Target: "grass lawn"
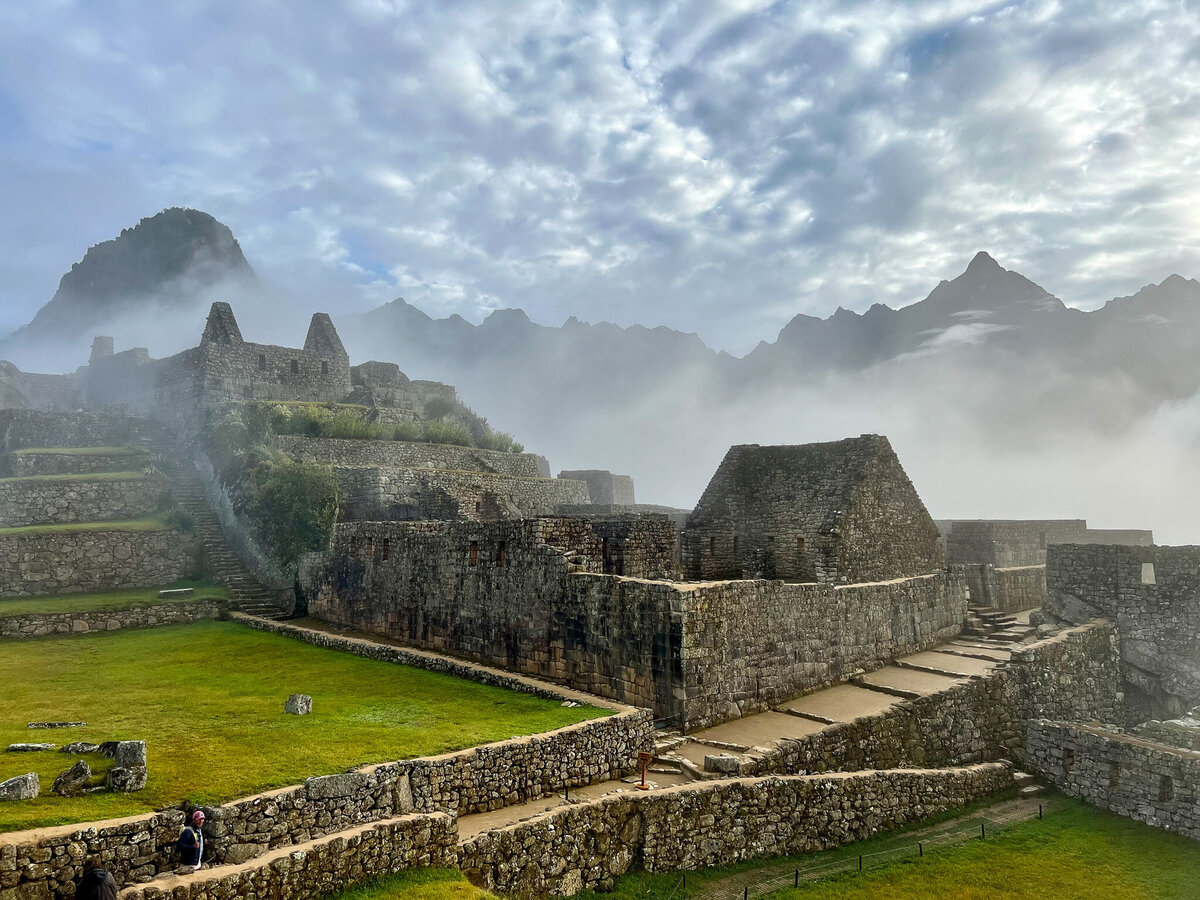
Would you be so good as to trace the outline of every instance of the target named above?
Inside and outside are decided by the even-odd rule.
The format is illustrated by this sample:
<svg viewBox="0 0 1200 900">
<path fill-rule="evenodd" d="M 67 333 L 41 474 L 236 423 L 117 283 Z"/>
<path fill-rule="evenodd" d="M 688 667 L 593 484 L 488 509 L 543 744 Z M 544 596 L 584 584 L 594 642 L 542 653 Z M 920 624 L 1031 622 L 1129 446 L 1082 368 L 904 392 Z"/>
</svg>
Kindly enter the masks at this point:
<svg viewBox="0 0 1200 900">
<path fill-rule="evenodd" d="M 94 532 L 99 531 L 123 531 L 142 532 L 167 530 L 168 526 L 158 518 L 149 517 L 141 519 L 29 526 L 0 528 L 0 539 L 37 534 Z"/>
<path fill-rule="evenodd" d="M 1125 900 L 1189 900 L 1200 895 L 1200 843 L 1075 803 L 1042 819 L 1016 825 L 993 837 L 931 852 L 923 858 L 844 875 L 771 894 L 772 900 L 891 900 L 922 898 L 949 900 L 1091 900 L 1116 897 Z M 333 900 L 498 900 L 495 895 L 475 889 L 456 871 L 429 870 L 408 873 L 337 895 Z M 755 862 L 688 874 L 686 889 L 679 888 L 680 874 L 653 876 L 635 874 L 618 879 L 613 893 L 576 895 L 582 900 L 685 900 L 728 873 L 754 868 Z M 879 838 L 817 856 L 870 852 Z"/>
<path fill-rule="evenodd" d="M 129 796 L 103 793 L 70 800 L 48 793 L 54 777 L 72 761 L 61 752 L 0 753 L 0 780 L 37 770 L 44 792 L 36 801 L 0 803 L 0 831 L 129 815 L 184 801 L 214 803 L 300 782 L 308 776 L 338 772 L 358 765 L 433 754 L 559 727 L 606 714 L 595 708 L 563 708 L 556 702 L 418 669 L 365 659 L 223 622 L 0 643 L 0 747 L 13 742 L 147 740 L 149 778 L 146 790 Z M 293 691 L 313 695 L 314 713 L 301 717 L 284 714 L 283 703 Z M 28 730 L 28 721 L 88 721 L 86 729 Z"/>
<path fill-rule="evenodd" d="M 104 472 L 19 476 L 0 478 L 0 483 L 91 482 L 144 480 L 149 477 L 144 471 L 119 471 L 117 472 Z"/>
<path fill-rule="evenodd" d="M 90 456 L 145 455 L 150 452 L 146 449 L 130 445 L 122 446 L 109 446 L 73 448 L 29 448 L 13 451 L 15 455 L 37 455 L 42 454 L 72 456 Z"/>
<path fill-rule="evenodd" d="M 95 593 L 86 593 L 52 596 L 24 597 L 9 599 L 0 598 L 0 617 L 36 613 L 68 613 L 116 610 L 171 603 L 185 603 L 208 598 L 228 599 L 228 593 L 225 588 L 202 579 L 183 579 L 164 586 Z M 160 598 L 156 595 L 160 589 L 190 588 L 194 590 L 194 594 L 168 598 Z"/>
</svg>

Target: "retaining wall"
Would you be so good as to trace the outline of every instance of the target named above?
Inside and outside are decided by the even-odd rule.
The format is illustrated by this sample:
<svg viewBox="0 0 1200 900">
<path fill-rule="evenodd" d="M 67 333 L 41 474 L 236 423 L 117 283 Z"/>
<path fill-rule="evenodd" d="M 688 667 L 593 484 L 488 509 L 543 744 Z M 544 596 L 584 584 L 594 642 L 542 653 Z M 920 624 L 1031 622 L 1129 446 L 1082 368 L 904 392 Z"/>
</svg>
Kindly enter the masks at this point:
<svg viewBox="0 0 1200 900">
<path fill-rule="evenodd" d="M 122 445 L 128 443 L 135 431 L 133 422 L 127 415 L 117 412 L 54 412 L 19 409 L 0 409 L 0 451 L 7 452 L 27 448 L 69 448 Z"/>
<path fill-rule="evenodd" d="M 38 477 L 22 477 L 0 480 L 0 528 L 34 525 L 123 520 L 142 518 L 159 509 L 168 484 L 162 476 L 148 476 L 135 473 L 119 479 L 107 477 L 92 480 L 87 476 L 45 479 Z"/>
<path fill-rule="evenodd" d="M 1004 759 L 1022 760 L 1025 752 L 1025 721 L 1045 717 L 1117 722 L 1124 718 L 1115 628 L 1106 622 L 1073 629 L 1015 652 L 1011 661 L 990 672 L 931 695 L 900 701 L 883 713 L 828 727 L 807 737 L 781 741 L 759 759 L 741 765 L 740 774 L 805 773 L 905 766 L 950 766 Z"/>
<path fill-rule="evenodd" d="M 541 478 L 542 474 L 538 458 L 535 454 L 502 452 L 450 445 L 415 442 L 314 438 L 292 435 L 282 435 L 277 438 L 279 449 L 298 460 L 341 466 L 378 466 L 484 472 L 527 478 Z"/>
<path fill-rule="evenodd" d="M 458 865 L 474 883 L 498 892 L 524 897 L 569 896 L 585 889 L 608 890 L 615 879 L 638 864 L 650 873 L 706 868 L 744 860 L 827 849 L 869 837 L 963 805 L 1012 786 L 1012 771 L 1001 763 L 956 770 L 906 770 L 837 775 L 743 779 L 686 785 L 647 793 L 631 792 L 563 808 L 530 822 L 488 832 L 461 844 Z"/>
<path fill-rule="evenodd" d="M 1064 793 L 1130 818 L 1200 840 L 1200 752 L 1182 749 L 1094 726 L 1040 720 L 1029 725 L 1028 756 L 1031 769 L 1049 780 Z"/>
<path fill-rule="evenodd" d="M 18 452 L 0 456 L 0 474 L 5 476 L 80 475 L 101 472 L 130 471 L 142 471 L 149 467 L 151 462 L 150 454 L 143 451 L 134 451 L 106 454 L 82 454 L 49 451 L 32 453 Z"/>
<path fill-rule="evenodd" d="M 184 896 L 193 900 L 228 900 L 232 898 L 283 898 L 301 900 L 321 897 L 367 880 L 422 867 L 453 865 L 456 857 L 457 822 L 443 813 L 410 815 L 358 828 L 328 839 L 307 842 L 289 852 L 277 854 L 268 859 L 216 871 L 204 870 L 172 881 L 172 886 L 146 885 L 123 891 L 121 900 L 158 900 Z"/>
<path fill-rule="evenodd" d="M 962 564 L 950 566 L 950 571 L 962 574 L 966 582 L 971 605 L 991 607 L 1002 612 L 1015 612 L 1042 607 L 1046 599 L 1045 565 L 1002 568 L 998 568 L 990 564 Z"/>
<path fill-rule="evenodd" d="M 81 593 L 133 588 L 151 584 L 166 584 L 193 574 L 197 568 L 197 546 L 194 536 L 175 531 L 122 531 L 116 523 L 111 530 L 70 532 L 38 532 L 7 536 L 0 532 L 0 596 L 11 597 Z"/>
<path fill-rule="evenodd" d="M 190 623 L 202 620 L 223 618 L 227 613 L 227 601 L 212 599 L 203 599 L 192 602 L 163 603 L 118 610 L 92 610 L 76 612 L 5 615 L 3 602 L 0 602 L 0 638 L 30 638 L 53 634 L 86 633 L 158 626 L 162 625 Z"/>
</svg>

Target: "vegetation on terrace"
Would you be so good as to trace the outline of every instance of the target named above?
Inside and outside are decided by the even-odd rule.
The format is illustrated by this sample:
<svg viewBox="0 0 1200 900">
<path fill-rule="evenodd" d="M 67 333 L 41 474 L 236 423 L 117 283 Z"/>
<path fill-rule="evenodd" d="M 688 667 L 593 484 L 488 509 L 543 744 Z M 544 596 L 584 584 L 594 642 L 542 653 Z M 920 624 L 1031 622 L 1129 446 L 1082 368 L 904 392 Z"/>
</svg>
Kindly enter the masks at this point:
<svg viewBox="0 0 1200 900">
<path fill-rule="evenodd" d="M 60 742 L 146 739 L 150 775 L 146 789 L 134 794 L 101 793 L 67 800 L 48 793 L 55 776 L 71 763 L 71 757 L 58 752 L 0 754 L 0 780 L 37 770 L 44 788 L 37 801 L 0 803 L 0 832 L 131 815 L 187 800 L 209 805 L 365 764 L 435 754 L 525 734 L 542 732 L 608 714 L 596 708 L 565 708 L 552 701 L 414 668 L 380 662 L 309 645 L 226 622 L 205 622 L 184 626 L 0 642 L 0 745 L 31 740 Z M 300 717 L 283 713 L 285 698 L 296 691 L 313 695 L 314 713 Z M 58 731 L 29 731 L 28 721 L 86 720 L 88 727 Z"/>
<path fill-rule="evenodd" d="M 934 851 L 920 858 L 813 882 L 771 894 L 772 900 L 907 900 L 911 898 L 938 898 L 942 900 L 1045 900 L 1049 898 L 1121 898 L 1125 900 L 1186 900 L 1197 896 L 1200 879 L 1200 843 L 1073 802 L 1043 819 L 1016 825 L 990 838 Z M 329 900 L 496 900 L 496 895 L 475 888 L 457 871 L 417 870 L 338 894 Z M 683 887 L 679 873 L 653 876 L 634 874 L 618 879 L 613 892 L 577 894 L 578 900 L 676 900 L 711 895 L 715 883 L 735 873 L 764 865 L 762 860 L 689 873 Z M 873 852 L 895 839 L 890 835 L 823 853 L 787 858 L 802 863 Z"/>
<path fill-rule="evenodd" d="M 148 452 L 143 448 L 132 445 L 121 445 L 119 446 L 106 446 L 71 448 L 28 448 L 11 451 L 14 455 L 37 455 L 41 454 L 71 456 L 108 456 L 131 455 L 143 455 Z"/>
<path fill-rule="evenodd" d="M 109 472 L 59 474 L 23 476 L 15 476 L 0 478 L 0 483 L 23 483 L 94 482 L 144 480 L 150 476 L 144 471 L 123 471 Z"/>
<path fill-rule="evenodd" d="M 183 579 L 164 586 L 102 592 L 4 599 L 0 597 L 0 617 L 31 614 L 51 614 L 102 611 L 115 611 L 171 603 L 185 603 L 203 599 L 228 599 L 228 593 L 225 588 L 202 579 Z M 192 588 L 192 594 L 166 598 L 158 598 L 158 590 Z"/>
</svg>

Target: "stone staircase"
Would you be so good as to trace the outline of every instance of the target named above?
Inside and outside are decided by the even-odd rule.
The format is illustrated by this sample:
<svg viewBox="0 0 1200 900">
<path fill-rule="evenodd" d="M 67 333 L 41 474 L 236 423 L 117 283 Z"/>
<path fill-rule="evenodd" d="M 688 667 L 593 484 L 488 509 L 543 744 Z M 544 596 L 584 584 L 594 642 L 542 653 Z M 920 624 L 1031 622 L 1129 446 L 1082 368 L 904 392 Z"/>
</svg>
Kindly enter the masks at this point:
<svg viewBox="0 0 1200 900">
<path fill-rule="evenodd" d="M 1000 611 L 988 606 L 972 606 L 968 607 L 967 617 L 963 630 L 963 635 L 985 641 L 1005 644 L 1019 642 L 1036 632 L 1036 628 L 1020 621 L 1016 615 Z"/>
<path fill-rule="evenodd" d="M 150 451 L 155 465 L 168 479 L 173 500 L 193 519 L 201 545 L 206 574 L 228 590 L 233 607 L 247 614 L 277 620 L 287 615 L 229 547 L 216 516 L 208 502 L 202 483 L 191 464 L 181 458 L 171 434 L 166 428 L 156 423 L 144 421 L 139 423 L 139 431 L 143 442 Z"/>
</svg>

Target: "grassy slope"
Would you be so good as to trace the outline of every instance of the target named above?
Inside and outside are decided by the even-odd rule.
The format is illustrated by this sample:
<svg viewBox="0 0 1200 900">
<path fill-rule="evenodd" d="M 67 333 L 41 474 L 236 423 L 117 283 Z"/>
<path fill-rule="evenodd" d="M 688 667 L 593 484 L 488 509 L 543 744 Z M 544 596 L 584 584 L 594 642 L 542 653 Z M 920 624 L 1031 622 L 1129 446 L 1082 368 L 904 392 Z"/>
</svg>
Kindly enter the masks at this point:
<svg viewBox="0 0 1200 900">
<path fill-rule="evenodd" d="M 119 471 L 117 472 L 100 472 L 77 474 L 66 474 L 19 476 L 0 478 L 0 484 L 9 483 L 49 483 L 82 482 L 125 481 L 146 480 L 149 476 L 143 471 Z"/>
<path fill-rule="evenodd" d="M 40 534 L 61 533 L 73 533 L 107 531 L 125 531 L 142 532 L 167 530 L 168 526 L 159 519 L 153 517 L 134 520 L 124 520 L 78 523 L 0 528 L 0 539 Z"/>
<path fill-rule="evenodd" d="M 990 839 L 939 850 L 921 859 L 898 863 L 861 873 L 853 873 L 772 894 L 773 900 L 900 900 L 904 898 L 938 898 L 942 900 L 1042 900 L 1116 898 L 1127 900 L 1183 900 L 1200 896 L 1200 843 L 1075 803 L 1045 819 L 1017 825 Z M 330 900 L 492 900 L 495 895 L 475 889 L 456 871 L 413 872 L 340 894 Z M 679 874 L 651 877 L 638 874 L 619 879 L 612 893 L 576 895 L 582 900 L 686 900 L 716 875 L 752 867 L 743 865 L 700 873 L 710 878 L 689 877 L 687 890 L 677 890 Z M 823 854 L 859 852 L 874 841 Z"/>
<path fill-rule="evenodd" d="M 66 613 L 117 610 L 168 603 L 185 603 L 207 598 L 228 599 L 228 593 L 225 588 L 201 579 L 184 579 L 165 586 L 95 593 L 0 599 L 0 617 L 36 613 Z M 158 598 L 157 594 L 160 589 L 193 588 L 194 594 L 170 598 Z"/>
<path fill-rule="evenodd" d="M 363 764 L 432 754 L 563 726 L 604 714 L 592 708 L 562 708 L 555 702 L 422 670 L 363 659 L 219 621 L 186 626 L 0 643 L 0 747 L 16 741 L 50 741 L 144 739 L 148 744 L 150 778 L 146 790 L 132 795 L 100 794 L 74 800 L 45 795 L 54 778 L 71 760 L 61 753 L 0 754 L 0 779 L 35 770 L 43 780 L 43 796 L 32 802 L 0 804 L 0 831 L 134 814 L 186 799 L 206 803 L 230 799 Z M 314 714 L 302 717 L 284 715 L 283 703 L 292 691 L 314 696 Z M 27 721 L 86 720 L 89 727 L 53 732 L 28 730 Z"/>
</svg>

